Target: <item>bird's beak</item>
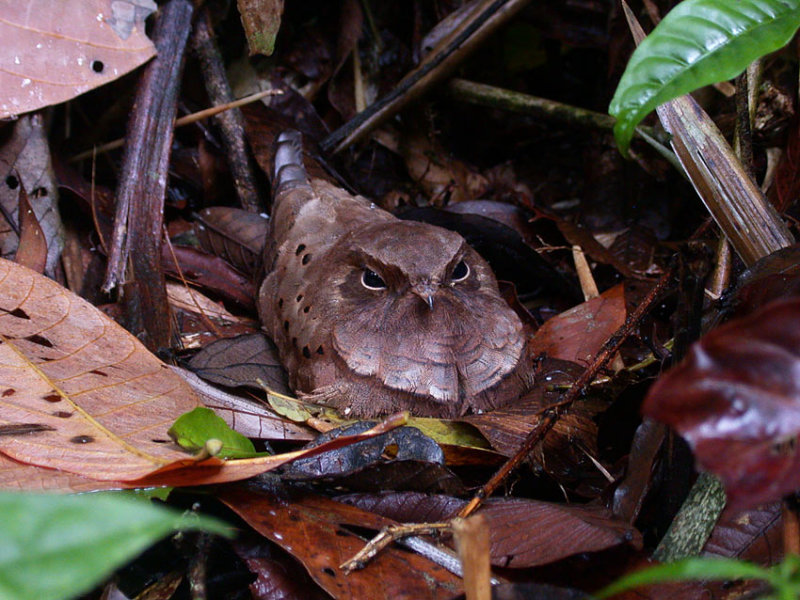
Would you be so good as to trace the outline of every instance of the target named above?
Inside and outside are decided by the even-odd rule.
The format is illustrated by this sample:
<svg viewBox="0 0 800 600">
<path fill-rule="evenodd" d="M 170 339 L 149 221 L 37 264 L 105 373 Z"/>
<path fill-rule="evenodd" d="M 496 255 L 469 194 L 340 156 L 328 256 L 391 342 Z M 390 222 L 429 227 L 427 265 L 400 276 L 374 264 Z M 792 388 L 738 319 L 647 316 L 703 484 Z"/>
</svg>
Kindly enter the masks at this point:
<svg viewBox="0 0 800 600">
<path fill-rule="evenodd" d="M 434 295 L 438 286 L 430 282 L 424 282 L 413 286 L 411 290 L 425 302 L 431 311 L 434 309 Z"/>
</svg>

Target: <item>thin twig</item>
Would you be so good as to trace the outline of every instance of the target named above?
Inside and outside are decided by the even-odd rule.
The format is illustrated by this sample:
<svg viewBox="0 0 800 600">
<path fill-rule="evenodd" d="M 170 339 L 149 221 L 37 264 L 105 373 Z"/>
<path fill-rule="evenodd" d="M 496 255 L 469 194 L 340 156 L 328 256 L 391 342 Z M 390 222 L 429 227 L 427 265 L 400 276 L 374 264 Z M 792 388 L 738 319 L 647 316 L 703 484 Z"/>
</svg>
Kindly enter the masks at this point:
<svg viewBox="0 0 800 600">
<path fill-rule="evenodd" d="M 673 268 L 668 268 L 635 310 L 627 317 L 625 322 L 604 345 L 602 349 L 589 367 L 556 404 L 550 407 L 544 412 L 540 421 L 528 435 L 518 450 L 492 477 L 476 494 L 468 504 L 458 512 L 458 517 L 465 518 L 474 512 L 502 483 L 527 457 L 555 424 L 559 417 L 562 409 L 572 404 L 582 393 L 584 389 L 612 359 L 634 328 L 660 297 L 673 274 Z"/>
<path fill-rule="evenodd" d="M 264 90 L 225 104 L 211 107 L 176 119 L 174 123 L 175 128 L 194 123 L 200 120 L 211 117 L 228 110 L 240 107 L 258 100 L 267 96 L 283 94 L 283 90 Z M 84 151 L 70 158 L 67 162 L 72 163 L 85 159 L 95 154 L 102 154 L 121 147 L 125 144 L 126 138 L 120 138 Z"/>
<path fill-rule="evenodd" d="M 396 540 L 405 537 L 413 536 L 430 535 L 451 531 L 452 527 L 448 521 L 441 523 L 431 523 L 396 525 L 385 527 L 374 537 L 355 555 L 341 565 L 340 569 L 346 573 L 362 568 L 383 549 Z"/>
<path fill-rule="evenodd" d="M 337 153 L 363 138 L 378 125 L 395 114 L 412 101 L 418 98 L 434 84 L 441 80 L 491 33 L 507 21 L 527 4 L 531 0 L 484 0 L 470 16 L 465 24 L 456 34 L 446 40 L 443 48 L 435 50 L 428 55 L 418 67 L 403 78 L 391 92 L 368 107 L 323 140 L 320 145 L 323 151 Z"/>
</svg>

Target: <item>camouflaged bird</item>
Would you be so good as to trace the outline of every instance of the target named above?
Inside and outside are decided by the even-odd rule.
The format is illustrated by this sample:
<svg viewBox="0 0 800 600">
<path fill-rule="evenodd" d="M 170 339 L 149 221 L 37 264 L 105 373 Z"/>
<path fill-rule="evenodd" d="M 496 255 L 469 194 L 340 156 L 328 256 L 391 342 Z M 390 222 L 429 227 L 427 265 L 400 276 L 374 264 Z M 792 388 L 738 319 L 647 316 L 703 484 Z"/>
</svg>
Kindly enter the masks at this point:
<svg viewBox="0 0 800 600">
<path fill-rule="evenodd" d="M 267 275 L 259 292 L 259 312 L 265 329 L 275 342 L 294 389 L 308 401 L 333 407 L 350 416 L 370 417 L 405 409 L 416 415 L 451 418 L 496 407 L 518 398 L 532 383 L 525 350 L 527 336 L 522 322 L 501 296 L 489 265 L 456 233 L 428 224 L 400 220 L 359 195 L 355 196 L 323 180 L 309 180 L 302 161 L 301 135 L 295 131 L 282 132 L 276 143 L 273 184 L 273 209 L 264 259 Z"/>
</svg>

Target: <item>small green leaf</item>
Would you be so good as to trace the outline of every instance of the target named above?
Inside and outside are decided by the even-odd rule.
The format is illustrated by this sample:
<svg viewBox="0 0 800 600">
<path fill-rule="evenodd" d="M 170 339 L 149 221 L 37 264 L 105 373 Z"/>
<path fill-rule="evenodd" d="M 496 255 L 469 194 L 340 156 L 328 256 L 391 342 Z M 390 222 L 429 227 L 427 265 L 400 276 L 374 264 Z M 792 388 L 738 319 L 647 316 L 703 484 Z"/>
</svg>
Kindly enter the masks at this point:
<svg viewBox="0 0 800 600">
<path fill-rule="evenodd" d="M 183 448 L 192 452 L 199 452 L 207 449 L 207 442 L 212 441 L 211 446 L 217 447 L 221 441 L 221 448 L 218 453 L 211 454 L 225 458 L 247 458 L 259 455 L 248 438 L 230 428 L 225 421 L 210 409 L 205 407 L 198 407 L 180 416 L 167 433 Z"/>
<path fill-rule="evenodd" d="M 686 580 L 710 580 L 751 579 L 772 580 L 772 573 L 768 570 L 748 562 L 731 559 L 715 558 L 688 558 L 669 563 L 659 565 L 639 571 L 623 577 L 605 588 L 594 594 L 598 599 L 607 598 L 626 590 L 641 586 L 667 582 Z"/>
<path fill-rule="evenodd" d="M 265 387 L 267 391 L 267 400 L 273 410 L 278 414 L 294 422 L 303 423 L 313 416 L 301 401 L 279 393 L 271 391 Z M 261 381 L 258 382 L 264 387 Z"/>
<path fill-rule="evenodd" d="M 642 42 L 631 57 L 609 107 L 609 113 L 618 119 L 614 129 L 617 142 L 623 152 L 627 151 L 635 126 L 658 105 L 706 85 L 736 77 L 754 60 L 787 44 L 800 26 L 800 0 L 685 0 L 674 8 Z"/>
<path fill-rule="evenodd" d="M 462 422 L 422 417 L 411 417 L 406 425 L 419 429 L 424 434 L 439 443 L 471 448 L 491 449 L 491 445 L 487 441 L 474 426 Z"/>
<path fill-rule="evenodd" d="M 117 568 L 135 557 L 154 542 L 175 530 L 198 529 L 229 536 L 233 530 L 217 520 L 194 514 L 186 515 L 133 498 L 120 495 L 94 494 L 75 496 L 0 492 L 0 598 L 7 600 L 56 600 L 76 597 L 97 585 Z"/>
</svg>

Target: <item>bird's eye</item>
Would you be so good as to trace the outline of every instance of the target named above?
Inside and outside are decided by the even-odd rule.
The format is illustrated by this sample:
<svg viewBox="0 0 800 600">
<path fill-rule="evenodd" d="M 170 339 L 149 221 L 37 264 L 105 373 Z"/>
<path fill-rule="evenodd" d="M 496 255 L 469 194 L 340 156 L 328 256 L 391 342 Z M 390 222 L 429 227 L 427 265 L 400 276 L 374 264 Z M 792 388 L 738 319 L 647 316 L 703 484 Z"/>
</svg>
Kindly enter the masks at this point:
<svg viewBox="0 0 800 600">
<path fill-rule="evenodd" d="M 364 269 L 361 280 L 362 284 L 368 289 L 374 290 L 385 289 L 387 286 L 385 282 L 380 275 L 369 269 Z"/>
<path fill-rule="evenodd" d="M 454 268 L 451 277 L 452 282 L 457 282 L 465 280 L 469 276 L 470 270 L 468 265 L 462 260 Z"/>
</svg>

